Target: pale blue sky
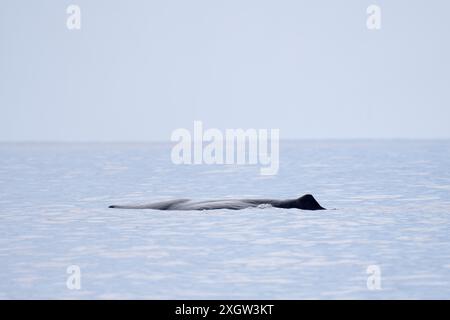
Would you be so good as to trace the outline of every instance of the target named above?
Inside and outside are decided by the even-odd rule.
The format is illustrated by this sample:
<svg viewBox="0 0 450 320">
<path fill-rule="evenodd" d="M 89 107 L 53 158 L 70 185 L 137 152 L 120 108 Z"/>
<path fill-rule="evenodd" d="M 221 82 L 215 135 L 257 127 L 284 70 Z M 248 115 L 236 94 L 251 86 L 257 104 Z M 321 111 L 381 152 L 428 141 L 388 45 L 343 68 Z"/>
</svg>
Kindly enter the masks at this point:
<svg viewBox="0 0 450 320">
<path fill-rule="evenodd" d="M 445 0 L 422 1 L 308 0 L 220 0 L 121 1 L 107 0 L 39 1 L 3 0 L 0 5 L 0 141 L 42 140 L 81 141 L 169 140 L 171 132 L 178 127 L 192 128 L 194 120 L 202 120 L 205 128 L 279 128 L 283 138 L 450 138 L 450 2 Z M 382 30 L 372 32 L 366 28 L 366 8 L 371 4 L 379 4 L 382 10 Z M 69 31 L 66 27 L 66 8 L 70 3 L 81 6 L 81 31 Z"/>
</svg>

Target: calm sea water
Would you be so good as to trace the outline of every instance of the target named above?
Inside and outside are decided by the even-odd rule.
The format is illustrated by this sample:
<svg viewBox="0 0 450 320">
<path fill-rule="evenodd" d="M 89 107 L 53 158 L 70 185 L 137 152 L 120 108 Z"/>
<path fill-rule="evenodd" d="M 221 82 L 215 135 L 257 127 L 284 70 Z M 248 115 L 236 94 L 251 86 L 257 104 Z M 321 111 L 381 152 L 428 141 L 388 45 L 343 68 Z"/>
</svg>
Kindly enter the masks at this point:
<svg viewBox="0 0 450 320">
<path fill-rule="evenodd" d="M 164 299 L 267 298 L 282 299 L 317 298 L 321 299 L 348 298 L 450 298 L 450 141 L 350 141 L 290 142 L 281 143 L 279 175 L 270 177 L 260 176 L 258 166 L 201 166 L 174 165 L 170 160 L 170 144 L 0 144 L 0 298 L 145 298 Z M 337 209 L 317 212 L 268 208 L 237 211 L 225 210 L 198 212 L 163 212 L 148 210 L 120 210 L 107 208 L 109 204 L 139 203 L 179 197 L 198 199 L 237 197 L 293 198 L 311 192 L 323 206 Z M 78 265 L 81 271 L 81 290 L 67 289 L 67 266 Z M 369 290 L 367 268 L 373 264 L 380 269 L 381 290 Z"/>
</svg>

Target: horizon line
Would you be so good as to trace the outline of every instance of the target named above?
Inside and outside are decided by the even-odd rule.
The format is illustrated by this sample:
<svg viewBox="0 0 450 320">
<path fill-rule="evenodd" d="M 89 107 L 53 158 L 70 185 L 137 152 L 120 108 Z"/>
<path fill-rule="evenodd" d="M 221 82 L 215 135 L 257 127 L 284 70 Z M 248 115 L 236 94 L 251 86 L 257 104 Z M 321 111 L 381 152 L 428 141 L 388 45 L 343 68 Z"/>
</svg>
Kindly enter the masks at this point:
<svg viewBox="0 0 450 320">
<path fill-rule="evenodd" d="M 157 143 L 175 143 L 175 141 L 167 140 L 152 140 L 147 140 L 0 140 L 0 144 L 134 144 Z M 438 141 L 450 141 L 450 138 L 445 138 L 441 137 L 435 138 L 406 138 L 402 137 L 386 138 L 374 138 L 369 137 L 365 138 L 283 138 L 279 141 L 293 142 L 298 141 L 337 141 L 335 142 L 343 141 L 399 141 L 421 141 L 425 142 Z"/>
</svg>

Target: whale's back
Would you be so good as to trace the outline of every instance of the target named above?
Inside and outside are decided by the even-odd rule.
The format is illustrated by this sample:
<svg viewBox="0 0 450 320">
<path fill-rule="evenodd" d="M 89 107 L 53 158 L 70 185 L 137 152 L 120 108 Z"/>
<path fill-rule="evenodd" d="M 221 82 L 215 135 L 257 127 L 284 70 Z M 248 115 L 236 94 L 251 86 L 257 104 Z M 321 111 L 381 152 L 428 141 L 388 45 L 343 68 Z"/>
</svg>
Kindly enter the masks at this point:
<svg viewBox="0 0 450 320">
<path fill-rule="evenodd" d="M 263 199 L 228 199 L 218 200 L 198 201 L 194 201 L 187 199 L 178 199 L 158 202 L 140 205 L 113 205 L 109 208 L 130 209 L 144 209 L 167 210 L 207 210 L 222 209 L 239 210 L 251 207 L 258 207 L 262 208 L 267 207 L 272 207 L 288 209 L 319 210 L 325 210 L 316 200 L 312 195 L 308 194 L 297 199 L 287 200 Z"/>
</svg>

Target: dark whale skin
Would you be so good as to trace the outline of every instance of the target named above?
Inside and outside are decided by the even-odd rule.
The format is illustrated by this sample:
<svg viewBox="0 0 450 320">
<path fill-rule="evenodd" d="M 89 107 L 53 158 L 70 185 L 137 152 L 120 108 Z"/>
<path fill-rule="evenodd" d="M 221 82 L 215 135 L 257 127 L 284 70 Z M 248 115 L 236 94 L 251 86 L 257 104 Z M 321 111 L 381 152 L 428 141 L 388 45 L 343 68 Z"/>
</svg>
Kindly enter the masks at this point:
<svg viewBox="0 0 450 320">
<path fill-rule="evenodd" d="M 108 208 L 129 209 L 143 209 L 166 210 L 208 210 L 223 209 L 238 210 L 242 209 L 262 206 L 266 205 L 270 207 L 289 209 L 316 210 L 325 210 L 316 200 L 312 195 L 307 194 L 296 199 L 279 200 L 271 199 L 229 199 L 217 200 L 197 201 L 193 201 L 189 199 L 180 199 L 164 201 L 141 205 L 112 205 Z"/>
</svg>

